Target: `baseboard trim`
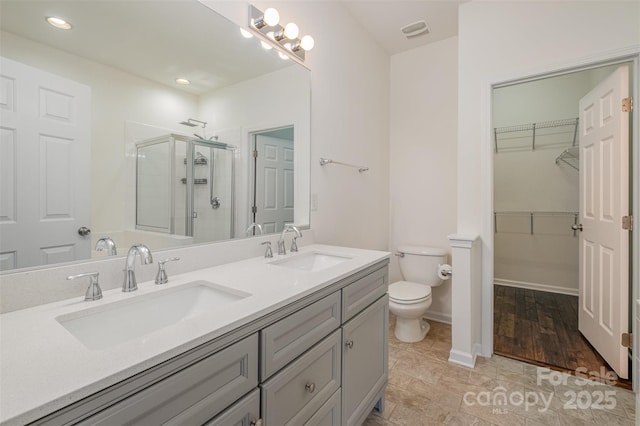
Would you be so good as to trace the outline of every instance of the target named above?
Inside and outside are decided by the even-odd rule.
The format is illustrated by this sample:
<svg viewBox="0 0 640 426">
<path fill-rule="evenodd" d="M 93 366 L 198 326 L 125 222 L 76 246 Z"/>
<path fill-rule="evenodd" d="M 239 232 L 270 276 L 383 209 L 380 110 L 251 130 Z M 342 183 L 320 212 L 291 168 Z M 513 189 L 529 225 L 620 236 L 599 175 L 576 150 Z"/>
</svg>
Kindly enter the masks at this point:
<svg viewBox="0 0 640 426">
<path fill-rule="evenodd" d="M 555 286 L 544 284 L 526 282 L 509 280 L 494 279 L 494 285 L 499 285 L 511 287 L 521 288 L 539 291 L 549 292 L 554 293 L 574 296 L 578 296 L 579 289 L 571 289 L 563 287 Z"/>
<path fill-rule="evenodd" d="M 470 368 L 474 368 L 477 355 L 477 353 L 473 354 L 467 352 L 451 349 L 450 354 L 448 361 L 452 363 L 464 366 Z"/>
<path fill-rule="evenodd" d="M 449 324 L 453 323 L 452 322 L 450 313 L 448 314 L 444 313 L 427 311 L 425 315 L 424 316 L 428 320 L 432 320 L 438 322 Z"/>
</svg>

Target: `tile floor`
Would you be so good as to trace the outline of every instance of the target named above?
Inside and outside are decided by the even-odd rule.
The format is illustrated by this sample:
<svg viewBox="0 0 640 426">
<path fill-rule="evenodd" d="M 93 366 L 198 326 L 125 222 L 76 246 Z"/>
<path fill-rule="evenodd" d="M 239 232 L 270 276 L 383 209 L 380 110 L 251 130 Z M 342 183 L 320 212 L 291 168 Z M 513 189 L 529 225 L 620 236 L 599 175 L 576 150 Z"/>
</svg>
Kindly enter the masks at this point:
<svg viewBox="0 0 640 426">
<path fill-rule="evenodd" d="M 365 422 L 364 426 L 389 425 L 478 425 L 546 425 L 635 425 L 635 399 L 633 393 L 617 387 L 587 383 L 573 376 L 554 372 L 500 356 L 494 356 L 490 359 L 479 357 L 474 370 L 447 362 L 451 345 L 451 329 L 449 325 L 430 321 L 431 331 L 423 341 L 415 344 L 406 344 L 398 341 L 393 334 L 394 318 L 390 314 L 389 351 L 389 381 L 386 391 L 385 409 L 383 413 L 372 412 Z"/>
</svg>

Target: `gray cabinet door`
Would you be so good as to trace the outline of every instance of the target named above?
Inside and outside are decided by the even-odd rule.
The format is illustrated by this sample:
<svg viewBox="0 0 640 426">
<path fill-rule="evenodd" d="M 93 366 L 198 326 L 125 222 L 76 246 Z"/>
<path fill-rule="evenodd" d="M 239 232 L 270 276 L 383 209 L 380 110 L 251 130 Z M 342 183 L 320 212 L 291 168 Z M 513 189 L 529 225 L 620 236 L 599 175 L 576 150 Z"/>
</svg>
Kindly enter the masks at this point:
<svg viewBox="0 0 640 426">
<path fill-rule="evenodd" d="M 266 426 L 298 426 L 304 424 L 335 392 L 340 387 L 341 367 L 341 330 L 338 329 L 262 385 L 262 401 L 261 405 L 263 418 Z"/>
<path fill-rule="evenodd" d="M 350 284 L 342 289 L 342 319 L 343 323 L 347 321 L 360 312 L 387 292 L 388 288 L 388 267 L 386 266 Z"/>
<path fill-rule="evenodd" d="M 214 419 L 204 425 L 206 426 L 255 426 L 258 422 L 260 418 L 260 389 L 256 389 L 219 415 Z"/>
<path fill-rule="evenodd" d="M 388 296 L 385 295 L 343 326 L 343 358 L 342 381 L 342 426 L 360 425 L 376 403 L 382 389 L 386 386 L 388 374 L 387 343 L 388 330 Z"/>
<path fill-rule="evenodd" d="M 173 425 L 202 424 L 217 415 L 243 395 L 258 385 L 258 333 L 254 334 L 194 364 L 87 419 L 83 424 L 100 425 L 152 425 L 169 424 Z"/>
<path fill-rule="evenodd" d="M 261 380 L 263 381 L 292 361 L 316 343 L 340 326 L 340 292 L 338 291 L 277 322 L 261 331 Z"/>
</svg>

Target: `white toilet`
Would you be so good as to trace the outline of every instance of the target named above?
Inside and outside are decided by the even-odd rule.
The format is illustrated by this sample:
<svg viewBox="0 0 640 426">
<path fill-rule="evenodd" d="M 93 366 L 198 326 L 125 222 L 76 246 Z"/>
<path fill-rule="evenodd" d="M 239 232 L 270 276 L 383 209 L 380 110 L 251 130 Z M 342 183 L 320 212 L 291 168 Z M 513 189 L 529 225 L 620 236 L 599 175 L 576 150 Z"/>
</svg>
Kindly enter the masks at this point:
<svg viewBox="0 0 640 426">
<path fill-rule="evenodd" d="M 419 246 L 401 246 L 398 248 L 400 270 L 405 280 L 392 283 L 389 287 L 389 309 L 396 317 L 395 335 L 398 340 L 410 343 L 421 341 L 426 336 L 430 327 L 424 316 L 432 302 L 431 288 L 441 285 L 444 281 L 439 275 L 439 266 L 446 263 L 447 257 L 447 251 L 443 249 Z"/>
</svg>

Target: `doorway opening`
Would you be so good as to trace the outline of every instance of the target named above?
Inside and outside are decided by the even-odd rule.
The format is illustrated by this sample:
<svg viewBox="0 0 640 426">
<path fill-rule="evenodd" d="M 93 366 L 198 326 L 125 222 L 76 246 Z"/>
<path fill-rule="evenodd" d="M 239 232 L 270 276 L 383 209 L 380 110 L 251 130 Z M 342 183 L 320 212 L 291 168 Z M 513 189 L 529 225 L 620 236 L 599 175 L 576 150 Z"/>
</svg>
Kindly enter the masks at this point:
<svg viewBox="0 0 640 426">
<path fill-rule="evenodd" d="M 286 126 L 274 129 L 252 132 L 250 136 L 252 153 L 251 175 L 251 194 L 249 218 L 250 227 L 246 230 L 248 235 L 270 234 L 280 232 L 284 229 L 284 225 L 294 223 L 294 126 Z"/>
<path fill-rule="evenodd" d="M 599 219 L 608 215 L 607 202 L 626 209 L 623 215 L 629 214 L 631 188 L 619 184 L 616 177 L 625 176 L 628 185 L 630 174 L 617 176 L 618 171 L 629 172 L 631 155 L 628 147 L 618 151 L 618 164 L 613 161 L 614 144 L 600 143 L 610 139 L 600 137 L 593 150 L 587 146 L 590 115 L 584 99 L 621 68 L 628 71 L 621 78 L 627 86 L 625 97 L 631 93 L 633 63 L 605 66 L 537 80 L 493 88 L 494 145 L 494 353 L 573 374 L 595 372 L 600 376 L 614 377 L 618 386 L 630 388 L 631 362 L 626 348 L 620 349 L 618 360 L 607 351 L 611 348 L 593 333 L 586 317 L 592 316 L 595 324 L 605 324 L 604 329 L 619 346 L 620 334 L 631 331 L 632 294 L 629 263 L 630 249 L 628 236 L 609 252 L 607 245 L 597 245 L 587 236 L 595 226 L 588 220 L 594 205 Z M 610 285 L 615 271 L 605 265 L 616 265 L 620 286 L 617 290 Z M 587 189 L 596 191 L 592 199 L 584 195 Z M 626 118 L 626 130 L 630 135 L 631 120 Z M 598 109 L 603 105 L 606 92 L 599 99 Z M 608 117 L 608 111 L 597 117 Z M 620 196 L 612 201 L 617 190 Z M 583 222 L 588 231 L 583 233 Z M 605 229 L 605 235 L 614 233 Z"/>
</svg>

